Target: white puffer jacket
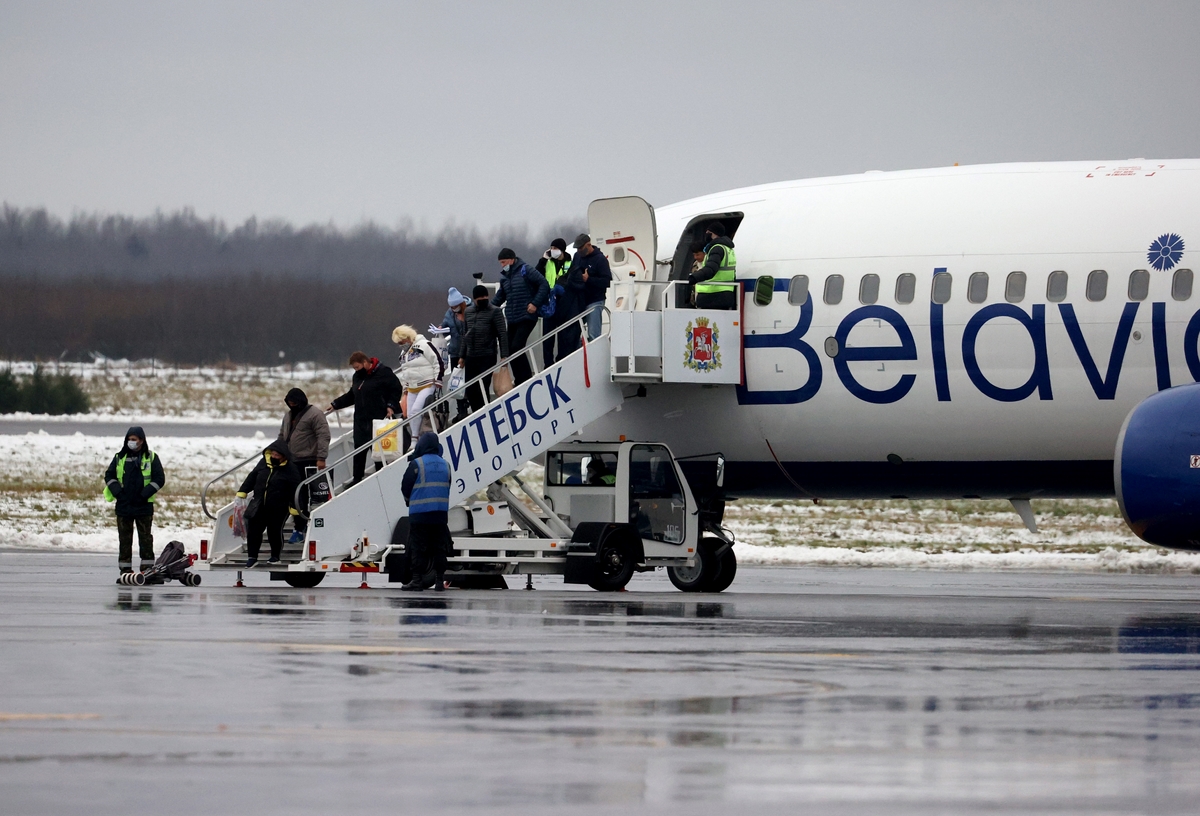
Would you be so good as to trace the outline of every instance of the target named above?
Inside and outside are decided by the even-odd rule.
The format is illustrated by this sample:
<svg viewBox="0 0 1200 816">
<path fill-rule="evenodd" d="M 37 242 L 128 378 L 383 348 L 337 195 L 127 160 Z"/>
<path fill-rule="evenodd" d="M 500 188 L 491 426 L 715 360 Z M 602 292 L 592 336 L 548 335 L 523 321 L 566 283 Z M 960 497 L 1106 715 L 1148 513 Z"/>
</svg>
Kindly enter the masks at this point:
<svg viewBox="0 0 1200 816">
<path fill-rule="evenodd" d="M 402 385 L 408 390 L 419 390 L 438 381 L 440 366 L 440 358 L 437 352 L 423 335 L 418 334 L 414 343 L 400 358 L 400 366 L 399 377 Z"/>
</svg>

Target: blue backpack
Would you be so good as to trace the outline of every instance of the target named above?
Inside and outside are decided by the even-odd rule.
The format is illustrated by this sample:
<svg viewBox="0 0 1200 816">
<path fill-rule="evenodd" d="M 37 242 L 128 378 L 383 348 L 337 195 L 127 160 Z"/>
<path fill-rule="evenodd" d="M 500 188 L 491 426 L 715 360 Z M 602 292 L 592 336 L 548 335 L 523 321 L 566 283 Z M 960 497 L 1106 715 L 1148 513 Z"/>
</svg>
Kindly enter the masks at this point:
<svg viewBox="0 0 1200 816">
<path fill-rule="evenodd" d="M 545 318 L 551 317 L 555 314 L 556 306 L 556 296 L 555 291 L 558 287 L 550 287 L 549 296 L 547 302 L 537 310 L 537 316 Z M 534 272 L 537 277 L 536 270 L 531 269 L 528 264 L 523 264 L 523 273 L 527 286 L 529 285 L 529 276 L 530 272 Z"/>
</svg>

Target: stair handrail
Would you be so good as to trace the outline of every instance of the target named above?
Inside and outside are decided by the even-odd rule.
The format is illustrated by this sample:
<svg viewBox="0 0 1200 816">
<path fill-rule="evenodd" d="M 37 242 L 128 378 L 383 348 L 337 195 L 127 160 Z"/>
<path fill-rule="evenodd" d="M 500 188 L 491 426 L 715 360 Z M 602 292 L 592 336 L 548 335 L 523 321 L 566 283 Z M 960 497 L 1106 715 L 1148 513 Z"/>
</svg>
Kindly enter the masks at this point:
<svg viewBox="0 0 1200 816">
<path fill-rule="evenodd" d="M 263 451 L 259 450 L 254 454 L 223 473 L 215 477 L 205 484 L 202 490 L 201 497 L 202 510 L 207 517 L 213 520 L 218 519 L 207 508 L 206 500 L 208 491 L 211 486 L 217 482 L 236 472 L 253 461 L 263 456 Z"/>
<path fill-rule="evenodd" d="M 465 395 L 470 387 L 482 381 L 504 366 L 510 365 L 512 360 L 523 354 L 527 355 L 535 349 L 541 349 L 544 342 L 578 323 L 583 333 L 587 331 L 586 319 L 589 314 L 597 310 L 609 311 L 601 300 L 590 305 L 581 313 L 565 322 L 548 334 L 544 334 L 537 340 L 528 344 L 519 351 L 511 354 L 452 392 L 445 393 L 433 402 L 427 404 L 415 414 L 400 420 L 402 424 L 407 423 L 432 411 L 449 400 L 463 398 L 455 395 L 461 394 Z M 305 487 L 318 479 L 324 474 L 330 472 L 339 464 L 372 447 L 375 442 L 393 432 L 396 428 L 392 428 L 375 435 L 372 439 L 332 462 L 328 462 L 325 468 L 304 479 L 296 488 L 293 506 L 299 509 L 301 515 L 307 520 L 310 516 L 302 506 L 301 494 Z M 536 360 L 531 360 L 531 369 L 537 369 Z M 330 493 L 333 494 L 333 485 L 330 485 Z M 602 331 L 598 338 L 605 335 Z"/>
</svg>

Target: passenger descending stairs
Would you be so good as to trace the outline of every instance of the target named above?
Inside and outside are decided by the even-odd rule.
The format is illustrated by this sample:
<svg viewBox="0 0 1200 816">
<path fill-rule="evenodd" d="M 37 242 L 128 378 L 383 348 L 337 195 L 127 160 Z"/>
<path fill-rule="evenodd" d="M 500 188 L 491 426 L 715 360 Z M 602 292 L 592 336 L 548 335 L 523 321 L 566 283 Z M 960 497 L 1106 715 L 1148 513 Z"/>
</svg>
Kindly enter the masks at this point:
<svg viewBox="0 0 1200 816">
<path fill-rule="evenodd" d="M 444 455 L 451 468 L 451 506 L 469 501 L 477 491 L 523 465 L 620 406 L 623 400 L 620 384 L 611 381 L 610 338 L 605 334 L 439 434 Z M 402 457 L 313 510 L 307 540 L 316 542 L 316 559 L 364 557 L 387 546 L 396 523 L 408 513 L 400 486 L 409 459 Z"/>
</svg>

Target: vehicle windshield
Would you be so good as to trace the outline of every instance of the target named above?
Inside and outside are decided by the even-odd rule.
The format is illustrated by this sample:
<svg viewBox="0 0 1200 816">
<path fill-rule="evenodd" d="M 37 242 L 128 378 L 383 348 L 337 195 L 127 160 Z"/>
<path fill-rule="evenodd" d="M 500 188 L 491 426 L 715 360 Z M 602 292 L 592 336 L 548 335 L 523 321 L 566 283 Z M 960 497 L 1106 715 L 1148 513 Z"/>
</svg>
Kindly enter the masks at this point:
<svg viewBox="0 0 1200 816">
<path fill-rule="evenodd" d="M 552 451 L 547 457 L 545 483 L 550 486 L 573 485 L 610 486 L 615 482 L 618 455 L 614 452 L 571 451 Z"/>
</svg>

